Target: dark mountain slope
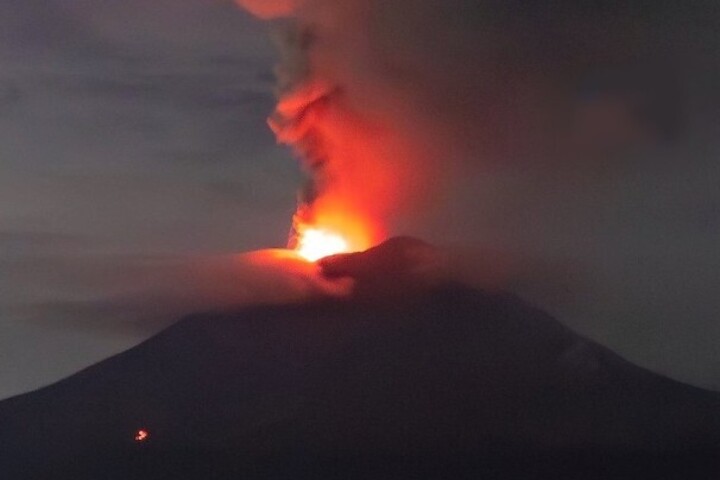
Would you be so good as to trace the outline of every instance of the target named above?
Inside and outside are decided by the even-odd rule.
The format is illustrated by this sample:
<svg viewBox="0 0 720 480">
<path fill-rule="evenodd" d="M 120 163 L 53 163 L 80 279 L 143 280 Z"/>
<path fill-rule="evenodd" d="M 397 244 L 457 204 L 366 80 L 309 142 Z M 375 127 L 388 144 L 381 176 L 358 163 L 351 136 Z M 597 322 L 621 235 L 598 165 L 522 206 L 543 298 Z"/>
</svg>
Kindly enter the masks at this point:
<svg viewBox="0 0 720 480">
<path fill-rule="evenodd" d="M 50 387 L 0 403 L 0 478 L 203 478 L 457 478 L 477 475 L 481 478 L 659 478 L 713 478 L 720 437 L 720 395 L 680 384 L 633 366 L 602 347 L 582 339 L 545 314 L 510 296 L 492 295 L 448 285 L 389 304 L 354 301 L 248 308 L 233 314 L 188 317 L 139 346 L 89 368 Z M 143 442 L 133 439 L 141 428 L 150 434 Z"/>
</svg>

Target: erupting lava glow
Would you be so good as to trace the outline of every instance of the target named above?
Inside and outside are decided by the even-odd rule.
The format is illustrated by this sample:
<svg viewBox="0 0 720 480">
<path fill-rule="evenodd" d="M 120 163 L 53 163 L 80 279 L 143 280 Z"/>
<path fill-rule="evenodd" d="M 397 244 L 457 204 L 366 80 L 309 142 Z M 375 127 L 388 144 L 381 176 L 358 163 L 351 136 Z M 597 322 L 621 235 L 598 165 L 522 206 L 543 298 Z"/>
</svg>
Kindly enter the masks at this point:
<svg viewBox="0 0 720 480">
<path fill-rule="evenodd" d="M 299 236 L 296 250 L 299 255 L 309 261 L 313 262 L 325 257 L 341 253 L 347 253 L 351 251 L 349 244 L 341 235 L 323 229 L 315 228 L 306 228 Z"/>
<path fill-rule="evenodd" d="M 313 206 L 312 213 L 308 214 L 307 206 L 302 206 L 293 219 L 293 232 L 289 240 L 288 248 L 293 251 L 295 255 L 309 262 L 313 262 L 332 255 L 364 251 L 381 241 L 385 236 L 383 230 L 379 229 L 373 221 L 366 217 L 356 214 L 352 208 L 341 208 L 345 206 L 331 205 L 324 202 L 316 202 Z"/>
</svg>

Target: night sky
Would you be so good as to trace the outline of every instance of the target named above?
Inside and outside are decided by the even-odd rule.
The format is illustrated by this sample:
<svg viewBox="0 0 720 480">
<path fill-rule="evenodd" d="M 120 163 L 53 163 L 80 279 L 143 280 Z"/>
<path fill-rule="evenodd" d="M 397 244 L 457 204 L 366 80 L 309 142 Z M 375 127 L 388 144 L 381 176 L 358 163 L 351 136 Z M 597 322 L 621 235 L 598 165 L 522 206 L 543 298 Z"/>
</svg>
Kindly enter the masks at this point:
<svg viewBox="0 0 720 480">
<path fill-rule="evenodd" d="M 0 4 L 0 398 L 39 387 L 137 343 L 163 327 L 169 319 L 148 322 L 108 300 L 181 259 L 284 246 L 303 176 L 288 150 L 278 146 L 265 121 L 275 106 L 273 67 L 279 59 L 266 25 L 225 0 L 3 0 Z M 353 79 L 340 86 L 359 104 L 428 116 L 420 121 L 408 115 L 397 123 L 399 133 L 427 127 L 435 147 L 463 158 L 449 185 L 388 231 L 392 234 L 413 234 L 440 244 L 489 247 L 538 260 L 512 288 L 574 328 L 643 366 L 693 384 L 720 390 L 720 142 L 719 98 L 712 77 L 689 73 L 691 99 L 673 141 L 648 135 L 643 114 L 657 121 L 674 101 L 659 88 L 661 75 L 641 74 L 633 92 L 660 98 L 667 108 L 638 115 L 619 100 L 613 78 L 601 71 L 573 93 L 577 130 L 595 152 L 629 140 L 653 138 L 641 147 L 585 169 L 585 157 L 543 171 L 543 161 L 530 168 L 520 162 L 510 168 L 484 168 L 474 142 L 490 123 L 470 107 L 487 100 L 480 94 L 469 103 L 456 92 L 479 92 L 473 74 L 487 69 L 468 61 L 477 46 L 476 2 L 452 0 L 461 9 L 433 27 L 445 32 L 467 30 L 436 43 L 431 27 L 438 17 L 432 12 L 452 3 L 428 1 L 406 13 L 400 0 L 383 11 L 380 44 L 388 47 L 389 70 L 401 77 L 388 79 L 371 68 L 382 62 L 331 51 L 328 57 L 350 58 L 339 72 Z M 708 39 L 702 55 L 717 61 L 720 42 L 713 21 L 699 6 L 697 38 Z M 364 97 L 376 92 L 407 93 L 411 106 Z M 507 124 L 511 145 L 521 138 L 523 124 Z M 434 105 L 459 104 L 458 114 L 450 108 L 435 116 Z M 715 76 L 720 70 L 715 62 L 698 62 Z M 671 7 L 658 24 L 675 25 Z M 457 46 L 463 55 L 448 55 L 446 49 Z M 686 32 L 673 30 L 681 45 Z M 432 98 L 416 97 L 412 86 Z M 404 188 L 417 191 L 409 179 Z"/>
<path fill-rule="evenodd" d="M 77 310 L 94 295 L 90 290 L 98 282 L 122 282 L 123 275 L 166 255 L 222 253 L 285 245 L 299 180 L 298 168 L 287 153 L 278 147 L 264 120 L 274 107 L 273 47 L 265 28 L 231 3 L 202 0 L 91 1 L 4 0 L 0 5 L 0 324 L 0 398 L 39 385 L 133 344 L 157 326 L 142 326 L 67 324 L 80 315 Z"/>
</svg>

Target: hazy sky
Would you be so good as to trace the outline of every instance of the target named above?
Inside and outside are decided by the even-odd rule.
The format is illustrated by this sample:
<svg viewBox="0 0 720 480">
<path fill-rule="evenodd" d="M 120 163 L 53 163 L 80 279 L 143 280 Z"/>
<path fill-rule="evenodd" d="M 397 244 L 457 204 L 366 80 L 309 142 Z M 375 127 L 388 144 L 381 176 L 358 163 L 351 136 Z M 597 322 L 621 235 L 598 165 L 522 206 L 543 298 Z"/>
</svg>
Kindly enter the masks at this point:
<svg viewBox="0 0 720 480">
<path fill-rule="evenodd" d="M 55 321 L 73 316 L 73 302 L 86 301 L 91 284 L 115 276 L 158 255 L 229 252 L 284 245 L 299 183 L 297 168 L 288 153 L 277 147 L 264 119 L 273 109 L 273 47 L 263 26 L 229 2 L 206 0 L 4 0 L 0 4 L 0 398 L 37 385 L 125 347 L 145 335 L 144 329 L 96 331 Z"/>
<path fill-rule="evenodd" d="M 145 323 L 129 309 L 119 315 L 104 299 L 162 276 L 166 264 L 184 256 L 237 252 L 284 245 L 302 177 L 288 152 L 278 147 L 264 120 L 273 109 L 275 51 L 265 26 L 227 0 L 1 0 L 0 5 L 0 398 L 35 388 L 128 347 L 161 328 L 162 323 Z M 339 69 L 342 90 L 368 110 L 379 109 L 413 113 L 391 123 L 399 139 L 420 125 L 414 114 L 424 112 L 434 159 L 444 163 L 455 146 L 468 140 L 468 160 L 446 189 L 427 196 L 415 218 L 390 233 L 413 233 L 437 242 L 461 242 L 499 248 L 577 269 L 584 277 L 557 270 L 542 271 L 522 293 L 572 327 L 642 365 L 682 380 L 720 389 L 720 166 L 716 63 L 699 62 L 715 76 L 690 75 L 692 93 L 682 142 L 654 146 L 633 159 L 588 172 L 581 157 L 569 170 L 473 169 L 483 159 L 472 142 L 502 128 L 514 146 L 524 120 L 483 122 L 482 103 L 468 103 L 467 92 L 485 96 L 486 79 L 474 75 L 487 70 L 474 49 L 495 45 L 465 12 L 483 13 L 474 0 L 376 1 L 382 11 L 372 29 L 387 58 L 377 63 L 361 49 L 368 39 L 363 23 L 347 29 L 341 22 L 323 50 L 345 67 Z M 602 72 L 575 96 L 579 124 L 593 142 L 624 135 L 633 123 Z M 712 2 L 701 3 L 685 24 L 661 18 L 683 44 L 685 36 L 708 39 L 702 54 L 715 61 L 718 41 Z M 662 100 L 653 106 L 672 106 L 656 76 L 643 75 L 637 91 Z M 438 117 L 426 97 L 443 107 L 447 93 L 464 114 Z M 317 6 L 365 5 L 365 0 L 340 4 L 329 0 Z M 373 92 L 399 92 L 391 103 Z M 436 88 L 449 79 L 466 89 Z M 662 13 L 673 16 L 674 1 L 666 1 Z M 452 10 L 444 21 L 432 12 Z M 388 82 L 388 71 L 403 78 Z M 410 190 L 418 190 L 412 182 L 401 179 Z M 651 108 L 652 120 L 663 119 Z M 533 56 L 533 65 L 546 65 Z"/>
</svg>

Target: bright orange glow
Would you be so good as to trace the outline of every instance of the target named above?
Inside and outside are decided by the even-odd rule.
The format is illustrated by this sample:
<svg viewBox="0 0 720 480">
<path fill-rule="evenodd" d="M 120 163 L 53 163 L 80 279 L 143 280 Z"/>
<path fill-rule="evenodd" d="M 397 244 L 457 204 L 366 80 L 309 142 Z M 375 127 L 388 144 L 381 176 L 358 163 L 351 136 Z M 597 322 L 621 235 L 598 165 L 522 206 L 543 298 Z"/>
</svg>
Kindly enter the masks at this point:
<svg viewBox="0 0 720 480">
<path fill-rule="evenodd" d="M 297 253 L 307 260 L 313 262 L 325 257 L 341 253 L 347 253 L 351 251 L 350 247 L 346 239 L 342 236 L 324 229 L 314 228 L 305 228 L 299 235 L 297 242 Z"/>
<path fill-rule="evenodd" d="M 135 441 L 140 442 L 145 441 L 149 436 L 149 432 L 145 430 L 142 429 L 137 431 L 135 436 L 134 439 Z"/>
<path fill-rule="evenodd" d="M 422 209 L 429 200 L 427 185 L 435 185 L 440 177 L 414 160 L 428 156 L 431 151 L 422 139 L 397 135 L 398 122 L 386 123 L 375 117 L 370 118 L 355 109 L 343 90 L 319 80 L 309 82 L 283 97 L 269 122 L 280 142 L 294 146 L 297 154 L 303 159 L 310 182 L 301 193 L 289 245 L 300 257 L 313 261 L 333 253 L 363 251 L 381 242 L 403 216 L 404 212 Z M 443 158 L 447 153 L 443 150 L 438 158 Z"/>
<path fill-rule="evenodd" d="M 315 201 L 311 210 L 306 207 L 301 207 L 293 220 L 293 234 L 290 239 L 289 246 L 299 257 L 310 262 L 314 262 L 325 257 L 337 254 L 363 251 L 378 243 L 383 237 L 380 230 L 367 218 L 356 214 L 353 209 L 339 202 L 331 203 L 324 199 Z"/>
</svg>

